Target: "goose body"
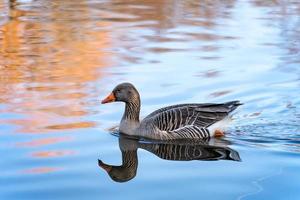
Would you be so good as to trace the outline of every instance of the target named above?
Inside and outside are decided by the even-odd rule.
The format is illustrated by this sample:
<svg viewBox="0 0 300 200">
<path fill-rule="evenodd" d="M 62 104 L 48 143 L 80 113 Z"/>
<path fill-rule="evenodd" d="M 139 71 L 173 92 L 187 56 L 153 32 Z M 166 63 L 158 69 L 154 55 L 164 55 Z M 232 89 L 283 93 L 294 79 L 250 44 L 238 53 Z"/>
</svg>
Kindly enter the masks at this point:
<svg viewBox="0 0 300 200">
<path fill-rule="evenodd" d="M 224 103 L 182 104 L 165 107 L 157 110 L 148 115 L 141 121 L 139 120 L 140 106 L 140 95 L 134 86 L 129 83 L 123 83 L 116 86 L 110 95 L 103 100 L 102 103 L 107 103 L 117 101 L 125 102 L 125 110 L 119 128 L 120 132 L 125 134 L 139 136 L 147 138 L 162 140 L 185 139 L 203 139 L 222 135 L 222 126 L 224 122 L 229 120 L 229 114 L 242 104 L 238 101 L 232 101 Z"/>
</svg>

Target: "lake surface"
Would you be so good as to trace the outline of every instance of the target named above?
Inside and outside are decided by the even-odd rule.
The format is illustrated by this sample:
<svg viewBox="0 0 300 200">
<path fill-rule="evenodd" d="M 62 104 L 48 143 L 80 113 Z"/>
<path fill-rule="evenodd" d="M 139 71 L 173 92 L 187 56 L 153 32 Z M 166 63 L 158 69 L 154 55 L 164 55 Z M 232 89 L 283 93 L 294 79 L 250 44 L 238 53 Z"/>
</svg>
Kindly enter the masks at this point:
<svg viewBox="0 0 300 200">
<path fill-rule="evenodd" d="M 0 171 L 0 199 L 164 199 L 263 199 L 300 199 L 300 91 L 300 2 L 295 0 L 268 1 L 264 0 L 187 1 L 173 0 L 126 1 L 116 0 L 41 1 L 25 0 L 12 1 L 0 0 Z M 240 99 L 244 104 L 237 111 L 225 137 L 196 144 L 158 144 L 123 140 L 110 133 L 112 128 L 118 125 L 123 113 L 124 105 L 120 103 L 101 105 L 100 102 L 119 82 L 132 82 L 139 89 L 142 100 L 142 117 L 159 108 L 173 104 L 199 102 L 221 102 Z M 109 165 L 121 165 L 123 151 L 130 151 L 135 164 L 130 172 L 125 172 L 122 183 L 117 182 L 98 166 L 98 159 Z M 192 149 L 192 161 L 184 161 L 184 157 L 165 156 L 170 149 Z"/>
</svg>

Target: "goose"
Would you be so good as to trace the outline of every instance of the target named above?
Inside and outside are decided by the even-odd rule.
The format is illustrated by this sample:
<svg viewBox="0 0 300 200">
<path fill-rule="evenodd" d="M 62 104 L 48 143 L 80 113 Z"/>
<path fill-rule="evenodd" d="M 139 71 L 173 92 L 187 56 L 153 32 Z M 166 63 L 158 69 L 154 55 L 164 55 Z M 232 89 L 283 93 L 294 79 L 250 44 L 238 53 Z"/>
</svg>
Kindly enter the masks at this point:
<svg viewBox="0 0 300 200">
<path fill-rule="evenodd" d="M 119 140 L 119 147 L 121 151 L 122 157 L 122 165 L 111 165 L 104 162 L 98 159 L 98 166 L 107 172 L 111 179 L 117 182 L 126 182 L 132 179 L 136 176 L 138 167 L 138 157 L 137 153 L 138 149 L 143 149 L 151 153 L 164 160 L 179 161 L 189 161 L 193 160 L 206 161 L 215 161 L 222 160 L 237 161 L 241 161 L 240 157 L 238 152 L 228 147 L 229 143 L 227 141 L 219 140 L 214 140 L 204 139 L 200 141 L 195 142 L 180 140 L 173 140 L 158 142 L 148 141 L 142 141 L 130 138 L 125 135 L 120 135 Z"/>
<path fill-rule="evenodd" d="M 238 106 L 243 105 L 238 101 L 233 101 L 222 103 L 201 103 L 181 104 L 164 107 L 153 112 L 140 121 L 140 114 L 141 102 L 139 93 L 133 84 L 125 82 L 117 85 L 107 97 L 100 102 L 103 104 L 114 102 L 125 102 L 125 110 L 119 126 L 119 132 L 129 135 L 158 140 L 190 139 L 200 139 L 224 136 L 224 124 L 228 122 L 231 116 L 230 115 Z"/>
</svg>

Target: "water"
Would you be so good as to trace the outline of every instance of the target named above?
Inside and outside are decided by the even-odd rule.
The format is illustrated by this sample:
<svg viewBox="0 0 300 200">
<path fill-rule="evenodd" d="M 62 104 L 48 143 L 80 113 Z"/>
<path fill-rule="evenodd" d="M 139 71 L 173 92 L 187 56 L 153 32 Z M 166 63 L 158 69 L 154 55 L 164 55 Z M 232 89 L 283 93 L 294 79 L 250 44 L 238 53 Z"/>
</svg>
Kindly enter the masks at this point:
<svg viewBox="0 0 300 200">
<path fill-rule="evenodd" d="M 300 135 L 300 96 L 300 5 L 299 1 L 232 0 L 222 1 L 122 1 L 118 0 L 104 1 L 40 1 L 22 0 L 9 2 L 1 0 L 0 5 L 0 167 L 0 199 L 179 199 L 299 199 Z M 108 94 L 115 85 L 127 80 L 137 86 L 142 98 L 142 117 L 163 106 L 188 102 L 220 102 L 240 99 L 244 104 L 237 112 L 225 138 L 205 142 L 209 150 L 198 144 L 200 151 L 211 153 L 216 147 L 233 153 L 235 159 L 218 155 L 216 161 L 193 160 L 185 161 L 162 159 L 147 147 L 163 148 L 165 144 L 135 144 L 130 151 L 137 152 L 137 168 L 133 178 L 123 183 L 114 182 L 98 165 L 98 159 L 109 165 L 121 165 L 124 145 L 118 138 L 110 134 L 110 129 L 118 124 L 123 112 L 123 103 L 101 105 L 100 100 Z"/>
</svg>

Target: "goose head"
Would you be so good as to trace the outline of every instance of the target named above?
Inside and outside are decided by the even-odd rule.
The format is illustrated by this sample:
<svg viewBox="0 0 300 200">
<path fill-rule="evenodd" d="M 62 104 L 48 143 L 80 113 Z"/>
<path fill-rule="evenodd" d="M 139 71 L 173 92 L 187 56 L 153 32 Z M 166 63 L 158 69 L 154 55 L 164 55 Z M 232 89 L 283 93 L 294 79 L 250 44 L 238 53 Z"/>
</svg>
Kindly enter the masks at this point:
<svg viewBox="0 0 300 200">
<path fill-rule="evenodd" d="M 140 103 L 140 97 L 138 92 L 136 88 L 130 83 L 122 83 L 118 85 L 117 85 L 109 95 L 104 99 L 103 99 L 101 103 L 103 104 L 117 101 L 126 103 L 125 104 L 125 108 L 123 116 L 120 123 L 119 130 L 121 132 L 127 134 L 132 134 L 136 130 L 139 125 Z"/>
<path fill-rule="evenodd" d="M 139 103 L 140 101 L 139 93 L 138 92 L 136 88 L 130 83 L 122 83 L 118 85 L 113 89 L 113 90 L 106 98 L 101 101 L 102 104 L 118 101 L 120 102 L 131 103 Z"/>
</svg>

